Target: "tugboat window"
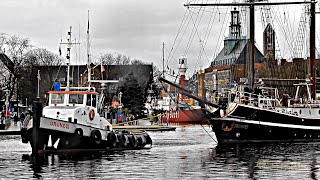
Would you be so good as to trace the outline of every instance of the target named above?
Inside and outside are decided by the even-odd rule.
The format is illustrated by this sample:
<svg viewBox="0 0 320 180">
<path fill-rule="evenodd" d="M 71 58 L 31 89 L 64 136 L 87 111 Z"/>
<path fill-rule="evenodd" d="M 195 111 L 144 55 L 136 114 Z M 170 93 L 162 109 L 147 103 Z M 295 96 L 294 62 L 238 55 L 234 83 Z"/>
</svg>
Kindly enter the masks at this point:
<svg viewBox="0 0 320 180">
<path fill-rule="evenodd" d="M 51 104 L 63 104 L 64 102 L 64 94 L 52 94 L 51 97 Z"/>
<path fill-rule="evenodd" d="M 86 105 L 91 106 L 91 95 L 88 94 L 87 97 L 87 101 Z"/>
<path fill-rule="evenodd" d="M 87 95 L 87 103 L 85 103 L 89 106 L 97 107 L 96 106 L 96 95 Z"/>
<path fill-rule="evenodd" d="M 96 107 L 96 95 L 92 95 L 92 106 Z"/>
<path fill-rule="evenodd" d="M 75 94 L 70 94 L 69 99 L 69 103 L 76 104 L 83 104 L 83 95 Z"/>
</svg>

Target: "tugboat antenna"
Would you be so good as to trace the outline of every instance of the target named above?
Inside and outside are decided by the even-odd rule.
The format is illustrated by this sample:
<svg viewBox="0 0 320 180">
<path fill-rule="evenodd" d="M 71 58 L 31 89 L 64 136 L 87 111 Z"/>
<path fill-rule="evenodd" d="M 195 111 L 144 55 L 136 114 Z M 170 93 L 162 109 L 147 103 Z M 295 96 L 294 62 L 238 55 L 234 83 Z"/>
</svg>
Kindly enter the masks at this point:
<svg viewBox="0 0 320 180">
<path fill-rule="evenodd" d="M 88 18 L 87 33 L 87 62 L 88 74 L 88 78 L 89 88 L 91 85 L 91 70 L 90 63 L 91 65 L 90 56 L 90 43 L 89 39 L 90 41 L 89 26 L 89 9 L 88 12 Z"/>
<path fill-rule="evenodd" d="M 72 39 L 72 26 L 70 26 L 70 31 L 68 32 L 67 41 L 66 43 L 62 43 L 62 42 L 59 44 L 66 44 L 67 46 L 67 52 L 66 56 L 67 62 L 67 80 L 66 91 L 69 91 L 70 89 L 70 62 L 71 52 L 71 48 L 73 44 L 80 44 L 79 42 L 75 42 L 73 43 L 71 37 Z"/>
</svg>

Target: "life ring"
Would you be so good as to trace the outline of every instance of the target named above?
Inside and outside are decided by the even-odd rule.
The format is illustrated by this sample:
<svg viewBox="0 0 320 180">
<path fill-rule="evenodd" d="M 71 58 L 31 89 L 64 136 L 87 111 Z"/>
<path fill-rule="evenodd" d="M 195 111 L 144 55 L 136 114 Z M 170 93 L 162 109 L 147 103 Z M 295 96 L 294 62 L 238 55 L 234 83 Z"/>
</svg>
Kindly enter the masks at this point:
<svg viewBox="0 0 320 180">
<path fill-rule="evenodd" d="M 95 114 L 94 109 L 90 109 L 89 112 L 88 116 L 89 114 L 89 119 L 92 121 L 94 118 Z"/>
<path fill-rule="evenodd" d="M 91 133 L 91 138 L 94 140 L 95 144 L 100 145 L 102 141 L 102 139 L 100 138 L 102 138 L 101 134 L 99 130 L 93 130 Z"/>
<path fill-rule="evenodd" d="M 234 128 L 235 124 L 233 121 L 229 126 L 229 123 L 223 122 L 221 128 L 223 131 L 228 132 L 230 131 Z"/>
</svg>

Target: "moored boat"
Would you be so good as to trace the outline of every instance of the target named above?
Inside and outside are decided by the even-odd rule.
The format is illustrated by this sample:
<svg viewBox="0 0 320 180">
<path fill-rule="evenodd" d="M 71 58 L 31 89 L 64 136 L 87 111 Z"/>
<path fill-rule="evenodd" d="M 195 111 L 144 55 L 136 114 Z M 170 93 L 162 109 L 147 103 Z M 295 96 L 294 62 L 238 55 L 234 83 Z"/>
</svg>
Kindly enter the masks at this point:
<svg viewBox="0 0 320 180">
<path fill-rule="evenodd" d="M 220 143 L 227 142 L 290 142 L 313 141 L 320 141 L 320 103 L 312 100 L 310 96 L 306 99 L 302 99 L 297 96 L 291 99 L 284 98 L 281 100 L 275 96 L 265 96 L 261 94 L 243 93 L 238 91 L 233 102 L 230 102 L 225 110 L 220 110 L 221 117 L 212 118 L 210 121 L 218 139 Z M 305 86 L 308 91 L 310 83 L 301 83 L 296 84 L 297 90 L 296 96 L 301 88 Z"/>
<path fill-rule="evenodd" d="M 60 88 L 60 84 L 56 82 L 55 85 L 55 90 L 48 92 L 49 96 L 48 104 L 43 109 L 38 109 L 35 111 L 42 111 L 39 123 L 39 127 L 34 126 L 34 121 L 39 121 L 36 119 L 32 119 L 29 115 L 24 121 L 21 134 L 23 143 L 27 143 L 30 142 L 31 146 L 35 146 L 33 142 L 36 138 L 38 148 L 35 149 L 42 150 L 86 150 L 90 149 L 97 150 L 110 150 L 133 149 L 139 149 L 144 148 L 147 144 L 151 145 L 152 141 L 148 133 L 144 132 L 136 133 L 131 133 L 127 131 L 117 131 L 113 130 L 112 124 L 103 116 L 104 112 L 104 94 L 106 90 L 105 83 L 110 83 L 116 81 L 100 80 L 91 81 L 91 70 L 88 65 L 88 86 L 84 87 L 70 87 L 69 82 L 70 48 L 72 44 L 71 39 L 71 27 L 68 36 L 68 43 L 67 55 L 68 65 L 67 86 L 63 88 Z M 95 88 L 90 84 L 94 82 L 97 83 L 101 83 L 101 90 L 99 94 Z M 33 129 L 37 129 L 36 133 Z M 38 115 L 32 117 L 34 118 Z"/>
</svg>

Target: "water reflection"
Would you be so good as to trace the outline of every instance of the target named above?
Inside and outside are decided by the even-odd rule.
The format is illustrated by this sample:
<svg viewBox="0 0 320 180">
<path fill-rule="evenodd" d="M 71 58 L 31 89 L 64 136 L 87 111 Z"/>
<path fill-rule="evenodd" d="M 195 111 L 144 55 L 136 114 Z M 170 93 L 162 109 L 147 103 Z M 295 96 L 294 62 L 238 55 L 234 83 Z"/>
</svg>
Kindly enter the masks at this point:
<svg viewBox="0 0 320 180">
<path fill-rule="evenodd" d="M 285 177 L 289 179 L 289 177 L 296 179 L 299 177 L 303 179 L 309 178 L 313 179 L 317 179 L 317 175 L 319 167 L 317 156 L 318 158 L 320 151 L 320 144 L 311 143 L 293 144 L 285 143 L 287 144 L 244 144 L 222 145 L 218 145 L 216 149 L 216 163 L 224 163 L 224 169 L 235 168 L 230 170 L 236 171 L 242 168 L 247 168 L 247 178 L 253 179 L 268 178 L 281 178 Z"/>
<path fill-rule="evenodd" d="M 0 154 L 0 173 L 3 179 L 19 179 L 23 178 L 58 179 L 97 179 L 101 178 L 114 179 L 151 179 L 155 180 L 160 179 L 317 179 L 319 176 L 319 163 L 320 144 L 311 143 L 293 144 L 245 144 L 221 145 L 215 146 L 213 141 L 201 127 L 187 127 L 179 128 L 173 132 L 158 132 L 150 133 L 154 143 L 152 149 L 138 150 L 130 150 L 121 152 L 107 153 L 102 152 L 98 153 L 77 153 L 61 155 L 53 155 L 41 156 L 39 163 L 35 166 L 30 155 L 31 151 L 22 143 L 20 139 L 11 138 L 0 141 L 0 147 L 3 151 Z"/>
</svg>

